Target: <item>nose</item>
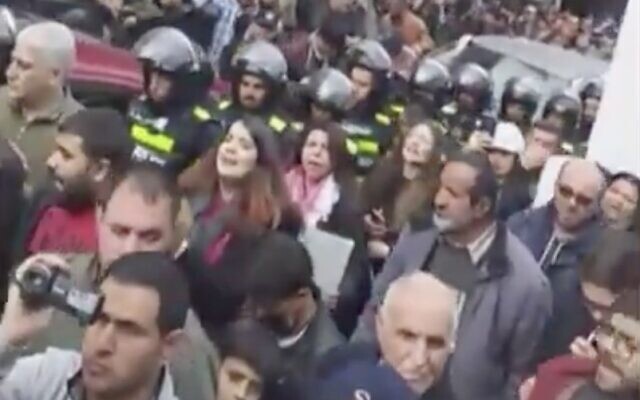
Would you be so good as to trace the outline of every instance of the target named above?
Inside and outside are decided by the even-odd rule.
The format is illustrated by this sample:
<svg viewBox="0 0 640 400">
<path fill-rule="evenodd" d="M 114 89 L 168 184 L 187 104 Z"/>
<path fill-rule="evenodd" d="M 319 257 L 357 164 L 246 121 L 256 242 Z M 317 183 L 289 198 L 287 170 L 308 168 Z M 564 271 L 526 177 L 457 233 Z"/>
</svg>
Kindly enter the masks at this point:
<svg viewBox="0 0 640 400">
<path fill-rule="evenodd" d="M 424 366 L 427 362 L 429 352 L 427 344 L 425 341 L 419 340 L 412 348 L 409 357 L 410 362 L 412 367 L 417 368 Z"/>
<path fill-rule="evenodd" d="M 434 205 L 435 209 L 440 210 L 444 210 L 446 207 L 447 202 L 446 195 L 444 191 L 445 190 L 440 189 L 436 194 L 434 201 Z"/>
<path fill-rule="evenodd" d="M 249 382 L 245 380 L 236 385 L 236 388 L 234 398 L 236 400 L 244 400 L 248 399 L 249 391 Z"/>
<path fill-rule="evenodd" d="M 114 338 L 115 338 L 113 324 L 105 324 L 107 325 L 101 326 L 95 334 L 95 348 L 98 353 L 105 354 L 109 354 L 113 352 L 115 347 L 115 343 Z"/>
<path fill-rule="evenodd" d="M 123 255 L 132 253 L 143 250 L 141 245 L 142 243 L 141 242 L 135 233 L 131 233 L 125 240 L 123 248 Z"/>
<path fill-rule="evenodd" d="M 15 62 L 11 61 L 13 62 L 10 62 L 6 70 L 6 76 L 7 80 L 11 80 L 16 77 L 16 73 Z"/>
</svg>

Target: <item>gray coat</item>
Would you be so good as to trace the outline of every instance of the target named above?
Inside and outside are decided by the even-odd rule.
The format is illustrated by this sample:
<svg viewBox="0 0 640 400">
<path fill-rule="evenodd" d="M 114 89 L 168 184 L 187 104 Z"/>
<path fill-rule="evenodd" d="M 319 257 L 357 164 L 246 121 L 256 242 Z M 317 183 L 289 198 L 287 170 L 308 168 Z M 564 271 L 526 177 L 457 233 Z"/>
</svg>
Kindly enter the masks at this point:
<svg viewBox="0 0 640 400">
<path fill-rule="evenodd" d="M 15 360 L 17 353 L 0 342 L 0 399 L 5 400 L 82 400 L 81 390 L 77 379 L 81 366 L 81 355 L 74 351 L 49 348 L 46 352 Z M 178 400 L 174 393 L 173 383 L 169 374 L 164 371 L 161 383 L 155 400 Z"/>
<path fill-rule="evenodd" d="M 507 230 L 503 224 L 499 224 L 495 238 L 480 262 L 479 276 L 472 294 L 468 298 L 462 311 L 455 351 L 451 359 L 448 373 L 450 384 L 457 400 L 482 400 L 517 399 L 517 385 L 531 367 L 530 363 L 540 335 L 551 311 L 551 295 L 548 283 L 544 275 L 538 268 L 531 254 L 518 239 Z M 432 253 L 439 235 L 435 229 L 416 231 L 405 229 L 374 284 L 373 295 L 360 320 L 354 340 L 375 340 L 374 321 L 375 307 L 380 304 L 391 282 L 409 272 L 421 269 Z"/>
</svg>

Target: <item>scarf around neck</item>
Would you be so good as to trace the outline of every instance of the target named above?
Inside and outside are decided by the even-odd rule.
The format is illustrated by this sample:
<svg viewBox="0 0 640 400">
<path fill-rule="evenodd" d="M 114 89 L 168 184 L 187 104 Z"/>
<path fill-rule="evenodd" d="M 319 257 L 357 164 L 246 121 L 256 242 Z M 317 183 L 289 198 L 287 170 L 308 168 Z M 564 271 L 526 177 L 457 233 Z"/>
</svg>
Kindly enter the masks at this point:
<svg viewBox="0 0 640 400">
<path fill-rule="evenodd" d="M 306 178 L 303 168 L 299 166 L 292 169 L 286 176 L 286 181 L 293 202 L 298 205 L 303 214 L 306 226 L 316 226 L 319 221 L 326 221 L 331 213 L 334 206 L 340 198 L 340 189 L 332 174 L 317 182 L 313 182 Z"/>
</svg>

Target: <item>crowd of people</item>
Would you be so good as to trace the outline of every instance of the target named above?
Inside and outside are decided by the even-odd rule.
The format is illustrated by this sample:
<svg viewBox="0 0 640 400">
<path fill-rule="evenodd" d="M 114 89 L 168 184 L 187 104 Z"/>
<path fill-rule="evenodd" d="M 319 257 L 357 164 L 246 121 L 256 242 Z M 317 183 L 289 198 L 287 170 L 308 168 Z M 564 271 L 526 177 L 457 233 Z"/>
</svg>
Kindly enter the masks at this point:
<svg viewBox="0 0 640 400">
<path fill-rule="evenodd" d="M 494 110 L 494 81 L 481 59 L 450 66 L 431 56 L 433 50 L 466 34 L 516 35 L 610 57 L 615 39 L 615 23 L 582 19 L 537 2 L 285 0 L 190 0 L 130 1 L 98 0 L 47 13 L 58 21 L 33 22 L 15 32 L 0 101 L 0 295 L 0 399 L 79 400 L 633 400 L 640 396 L 640 178 L 631 171 L 613 171 L 584 158 L 605 86 L 602 76 L 586 76 L 543 99 L 540 78 L 516 75 L 508 80 Z M 131 99 L 126 114 L 109 107 L 86 107 L 75 100 L 69 84 L 76 53 L 76 29 L 130 49 L 142 65 L 143 92 Z M 553 156 L 565 156 L 548 203 L 534 206 L 542 171 Z M 46 14 L 39 0 L 21 5 Z"/>
</svg>

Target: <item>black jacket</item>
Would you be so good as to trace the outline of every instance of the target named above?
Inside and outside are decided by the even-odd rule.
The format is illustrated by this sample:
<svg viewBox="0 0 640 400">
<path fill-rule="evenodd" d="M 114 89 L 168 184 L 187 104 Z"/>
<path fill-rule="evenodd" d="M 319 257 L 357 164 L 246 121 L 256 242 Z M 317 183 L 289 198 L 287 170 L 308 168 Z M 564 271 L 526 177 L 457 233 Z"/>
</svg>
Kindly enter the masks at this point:
<svg viewBox="0 0 640 400">
<path fill-rule="evenodd" d="M 319 222 L 318 228 L 337 235 L 354 240 L 355 245 L 344 275 L 340 284 L 338 302 L 333 314 L 336 324 L 344 336 L 349 337 L 355 328 L 358 317 L 361 313 L 370 295 L 372 282 L 367 252 L 362 216 L 358 209 L 353 198 L 343 193 L 334 207 L 326 222 Z"/>
<path fill-rule="evenodd" d="M 499 194 L 496 213 L 499 220 L 505 221 L 512 215 L 529 207 L 533 201 L 528 183 L 529 182 L 523 181 L 507 180 L 500 189 Z"/>
</svg>

